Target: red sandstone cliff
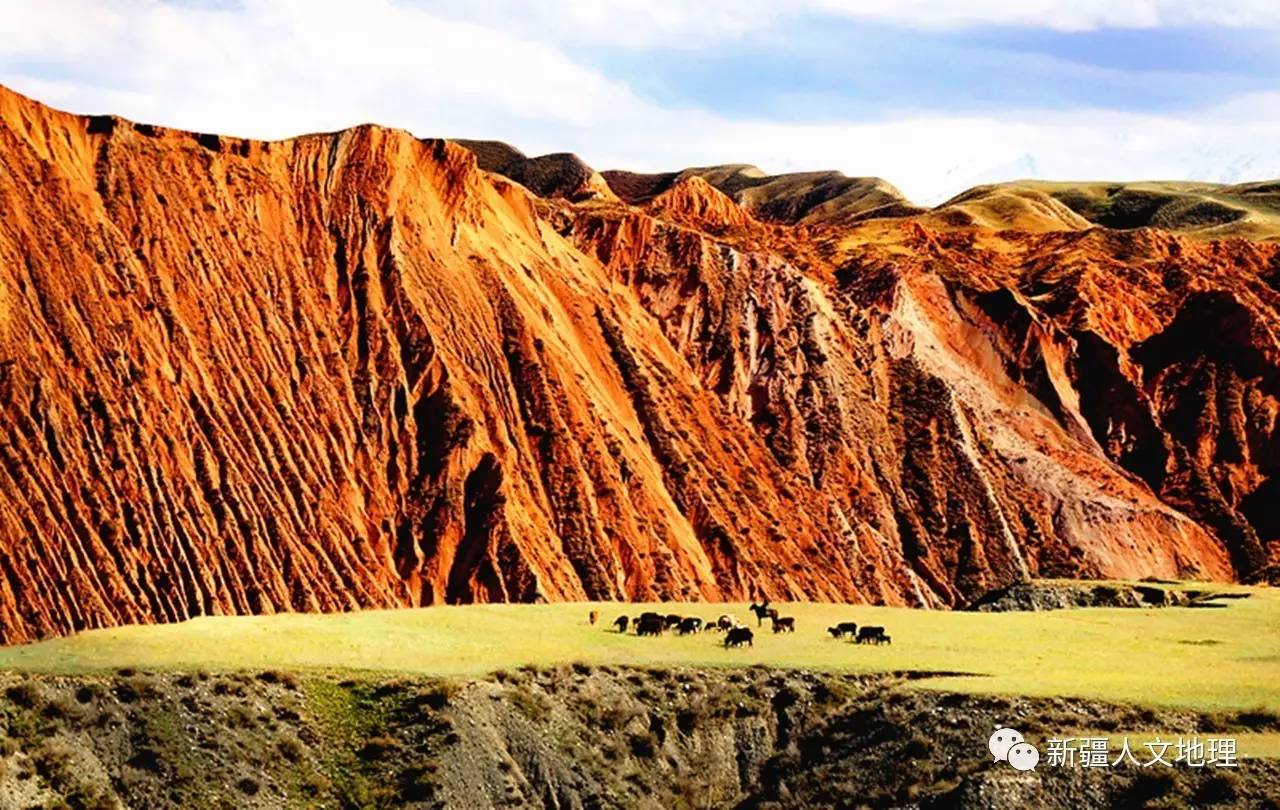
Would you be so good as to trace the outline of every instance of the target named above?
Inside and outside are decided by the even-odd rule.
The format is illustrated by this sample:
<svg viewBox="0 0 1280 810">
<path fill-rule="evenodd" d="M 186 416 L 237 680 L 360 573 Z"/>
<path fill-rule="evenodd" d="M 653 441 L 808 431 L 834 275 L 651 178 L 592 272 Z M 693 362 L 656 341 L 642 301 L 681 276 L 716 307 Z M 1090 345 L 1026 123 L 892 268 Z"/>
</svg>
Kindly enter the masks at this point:
<svg viewBox="0 0 1280 810">
<path fill-rule="evenodd" d="M 814 598 L 948 606 L 1024 575 L 1233 577 L 1256 574 L 1276 537 L 1277 248 L 1254 243 L 1200 243 L 1149 231 L 1024 235 L 929 231 L 909 220 L 803 227 L 758 220 L 700 176 L 681 179 L 635 206 L 599 192 L 570 203 L 538 162 L 547 199 L 478 166 L 467 148 L 375 127 L 262 143 L 59 113 L 0 88 L 0 639 L 9 642 L 122 622 L 169 621 L 195 615 L 546 598 Z"/>
</svg>

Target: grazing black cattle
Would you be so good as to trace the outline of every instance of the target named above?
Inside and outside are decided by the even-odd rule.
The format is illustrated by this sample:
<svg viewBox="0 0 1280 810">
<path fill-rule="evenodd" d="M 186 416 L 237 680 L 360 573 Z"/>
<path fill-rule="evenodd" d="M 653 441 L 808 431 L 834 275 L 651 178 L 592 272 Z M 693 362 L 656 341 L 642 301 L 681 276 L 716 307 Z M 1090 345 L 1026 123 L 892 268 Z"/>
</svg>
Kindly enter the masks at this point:
<svg viewBox="0 0 1280 810">
<path fill-rule="evenodd" d="M 663 634 L 666 629 L 666 624 L 664 620 L 661 616 L 654 615 L 652 616 L 641 616 L 636 625 L 636 631 L 638 636 L 658 636 Z"/>
<path fill-rule="evenodd" d="M 679 623 L 678 630 L 679 634 L 684 635 L 700 632 L 702 626 L 702 619 L 695 617 L 686 617 Z"/>
<path fill-rule="evenodd" d="M 668 614 L 665 618 L 665 624 L 668 629 L 679 626 L 683 619 L 683 617 L 677 614 Z"/>
<path fill-rule="evenodd" d="M 731 647 L 738 647 L 744 644 L 748 646 L 753 646 L 753 633 L 749 628 L 743 627 L 737 627 L 728 631 L 725 638 L 724 645 L 726 648 Z"/>
<path fill-rule="evenodd" d="M 735 621 L 730 617 L 726 615 L 721 615 L 716 622 L 716 626 L 718 630 L 727 632 L 735 626 Z"/>
<path fill-rule="evenodd" d="M 772 629 L 775 634 L 783 632 L 795 632 L 795 621 L 794 617 L 782 617 L 774 616 L 772 619 Z"/>
<path fill-rule="evenodd" d="M 702 627 L 702 632 L 706 633 L 711 632 L 718 630 L 718 626 L 717 622 L 713 621 L 706 621 Z"/>
<path fill-rule="evenodd" d="M 891 645 L 892 641 L 891 640 L 891 636 L 887 635 L 881 635 L 877 643 L 881 643 Z"/>
<path fill-rule="evenodd" d="M 630 618 L 624 615 L 616 618 L 613 624 L 619 633 L 626 633 L 630 622 Z"/>
<path fill-rule="evenodd" d="M 841 638 L 845 636 L 856 636 L 858 628 L 857 624 L 853 622 L 844 622 L 828 628 L 828 632 L 835 638 Z"/>
<path fill-rule="evenodd" d="M 655 612 L 644 612 L 639 615 L 632 618 L 632 626 L 638 632 L 639 626 L 642 621 L 656 621 L 662 623 L 665 628 L 665 619 L 663 615 Z"/>
<path fill-rule="evenodd" d="M 855 641 L 857 644 L 872 643 L 881 644 L 885 636 L 885 628 L 881 626 L 863 626 L 858 631 Z"/>
</svg>

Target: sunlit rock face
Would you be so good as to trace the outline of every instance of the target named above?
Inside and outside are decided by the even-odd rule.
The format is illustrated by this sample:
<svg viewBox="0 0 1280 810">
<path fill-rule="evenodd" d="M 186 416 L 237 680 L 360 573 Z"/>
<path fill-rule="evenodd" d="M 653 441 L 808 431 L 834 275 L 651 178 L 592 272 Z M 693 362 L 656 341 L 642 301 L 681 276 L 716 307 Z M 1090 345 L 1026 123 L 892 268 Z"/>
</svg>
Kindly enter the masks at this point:
<svg viewBox="0 0 1280 810">
<path fill-rule="evenodd" d="M 593 599 L 822 599 L 950 607 L 1028 575 L 1252 577 L 1263 572 L 1275 549 L 1279 397 L 1277 247 L 1256 241 L 1207 242 L 1149 229 L 1116 232 L 1091 226 L 1035 234 L 936 224 L 936 215 L 894 203 L 888 184 L 790 180 L 743 186 L 743 171 L 686 173 L 616 191 L 577 158 L 506 158 L 520 178 L 482 170 L 468 147 L 372 126 L 272 143 L 174 131 L 111 118 L 65 115 L 0 88 L 0 640 L 11 642 L 117 623 L 171 621 L 204 614 L 339 610 L 458 602 Z M 858 216 L 815 220 L 799 214 L 833 199 Z"/>
</svg>

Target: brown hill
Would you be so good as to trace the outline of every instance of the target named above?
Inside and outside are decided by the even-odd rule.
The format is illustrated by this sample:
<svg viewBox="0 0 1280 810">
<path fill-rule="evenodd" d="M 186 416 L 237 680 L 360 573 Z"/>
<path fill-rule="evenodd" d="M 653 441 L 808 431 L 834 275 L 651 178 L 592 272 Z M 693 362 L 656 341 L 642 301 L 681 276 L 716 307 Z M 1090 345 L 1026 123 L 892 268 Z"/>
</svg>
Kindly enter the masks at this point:
<svg viewBox="0 0 1280 810">
<path fill-rule="evenodd" d="M 555 197 L 577 202 L 592 199 L 614 201 L 616 197 L 603 178 L 577 156 L 570 153 L 555 153 L 532 158 L 505 143 L 493 141 L 458 140 L 454 142 L 474 153 L 481 169 L 503 175 L 523 185 L 535 194 L 542 197 Z"/>
<path fill-rule="evenodd" d="M 667 221 L 685 224 L 698 229 L 717 232 L 738 231 L 750 228 L 752 224 L 752 217 L 726 195 L 700 177 L 692 176 L 677 181 L 670 187 L 650 200 L 646 208 L 655 216 Z"/>
<path fill-rule="evenodd" d="M 879 178 L 851 178 L 835 171 L 768 175 L 756 167 L 744 164 L 727 165 L 686 169 L 680 172 L 645 174 L 616 170 L 602 172 L 604 179 L 621 200 L 634 204 L 644 203 L 681 180 L 695 177 L 706 181 L 760 219 L 789 224 L 848 224 L 871 217 L 899 217 L 925 211 L 908 202 L 897 189 Z"/>
<path fill-rule="evenodd" d="M 977 226 L 1038 232 L 1083 229 L 1095 225 L 1124 230 L 1147 227 L 1179 232 L 1202 238 L 1244 237 L 1256 240 L 1280 241 L 1280 183 L 1272 182 L 1235 185 L 1183 182 L 1143 183 L 1080 183 L 1021 181 L 975 187 L 940 205 L 921 220 L 937 226 L 967 228 Z"/>
<path fill-rule="evenodd" d="M 608 170 L 598 174 L 575 156 L 562 154 L 530 159 L 513 147 L 497 141 L 458 141 L 477 153 L 481 168 L 515 179 L 541 196 L 580 200 L 598 198 L 642 206 L 686 178 L 700 178 L 725 194 L 758 220 L 795 225 L 847 227 L 868 220 L 910 218 L 932 229 L 1010 231 L 1038 233 L 1087 229 L 1098 226 L 1124 231 L 1147 227 L 1177 232 L 1201 239 L 1240 237 L 1258 241 L 1280 241 L 1280 182 L 1270 181 L 1232 185 L 1192 182 L 1055 182 L 1023 180 L 973 187 L 931 209 L 912 204 L 892 185 L 877 177 L 848 177 L 834 170 L 770 175 L 750 164 L 728 164 L 657 173 Z"/>
<path fill-rule="evenodd" d="M 948 606 L 1028 575 L 1235 577 L 1258 573 L 1279 533 L 1267 505 L 1276 496 L 1277 248 L 1243 242 L 1200 244 L 1149 231 L 993 236 L 889 220 L 815 230 L 762 223 L 711 178 L 675 178 L 640 207 L 619 203 L 577 205 L 563 182 L 514 184 L 480 169 L 472 150 L 372 126 L 266 144 L 62 113 L 0 89 L 0 455 L 0 640 L 13 641 L 94 626 L 211 614 L 544 598 L 837 599 Z"/>
</svg>

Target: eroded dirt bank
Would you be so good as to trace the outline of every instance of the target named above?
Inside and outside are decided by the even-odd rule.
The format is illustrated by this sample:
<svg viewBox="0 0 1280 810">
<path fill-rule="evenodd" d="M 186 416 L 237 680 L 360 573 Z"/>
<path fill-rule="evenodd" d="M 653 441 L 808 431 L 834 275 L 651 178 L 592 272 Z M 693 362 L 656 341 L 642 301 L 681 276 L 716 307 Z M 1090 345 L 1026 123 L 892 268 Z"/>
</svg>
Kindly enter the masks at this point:
<svg viewBox="0 0 1280 810">
<path fill-rule="evenodd" d="M 1280 561 L 1280 344 L 1280 245 L 1240 240 L 1205 242 L 1156 228 L 1109 230 L 1045 201 L 1083 231 L 992 231 L 953 209 L 944 219 L 798 222 L 828 192 L 895 207 L 885 184 L 832 180 L 720 190 L 711 179 L 625 177 L 617 190 L 574 158 L 512 162 L 510 148 L 465 146 L 372 125 L 269 143 L 57 111 L 0 87 L 0 642 L 18 643 L 95 628 L 215 615 L 337 611 L 481 602 L 814 600 L 953 608 L 1028 577 L 1271 581 Z M 1107 215 L 1100 221 L 1128 228 L 1141 220 Z"/>
<path fill-rule="evenodd" d="M 0 808 L 551 807 L 917 807 L 1270 806 L 1280 791 L 1280 765 L 1244 759 L 1239 770 L 1125 767 L 1093 771 L 1046 766 L 1026 775 L 990 759 L 985 742 L 996 724 L 1016 725 L 1034 743 L 1076 730 L 1150 729 L 1175 734 L 1280 730 L 1280 721 L 1269 713 L 1214 715 L 1146 710 L 1064 699 L 1034 700 L 939 694 L 909 689 L 906 678 L 873 678 L 762 670 L 631 670 L 580 666 L 540 671 L 524 670 L 466 683 L 425 680 L 351 680 L 273 672 L 253 674 L 152 674 L 127 671 L 106 677 L 3 677 L 0 701 Z"/>
</svg>

